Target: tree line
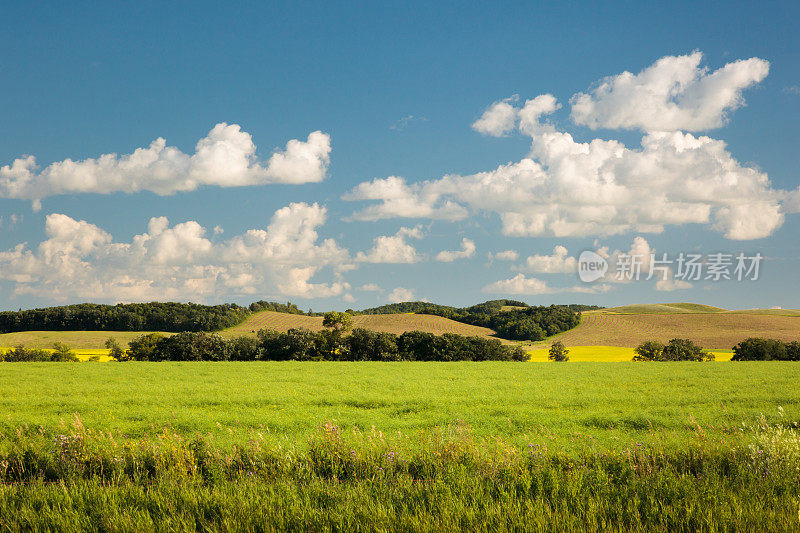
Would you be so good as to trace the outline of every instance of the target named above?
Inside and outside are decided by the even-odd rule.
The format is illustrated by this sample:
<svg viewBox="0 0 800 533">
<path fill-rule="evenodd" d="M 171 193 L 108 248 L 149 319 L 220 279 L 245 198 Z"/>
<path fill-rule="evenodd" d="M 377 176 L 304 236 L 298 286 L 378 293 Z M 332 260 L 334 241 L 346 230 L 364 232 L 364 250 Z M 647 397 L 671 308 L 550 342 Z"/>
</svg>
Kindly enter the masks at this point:
<svg viewBox="0 0 800 533">
<path fill-rule="evenodd" d="M 751 337 L 741 342 L 733 347 L 733 352 L 732 361 L 767 361 L 771 360 L 784 361 L 800 361 L 800 342 L 794 341 L 788 343 L 779 340 Z"/>
<path fill-rule="evenodd" d="M 112 339 L 106 342 L 113 358 L 120 361 L 322 361 L 526 361 L 528 356 L 521 347 L 503 345 L 499 340 L 448 334 L 438 335 L 417 331 L 406 332 L 400 335 L 357 328 L 347 333 L 352 320 L 348 313 L 326 313 L 326 329 L 316 332 L 301 327 L 282 332 L 266 329 L 260 330 L 255 338 L 246 336 L 229 339 L 207 332 L 183 332 L 168 337 L 154 332 L 131 340 L 125 351 Z"/>
<path fill-rule="evenodd" d="M 7 351 L 0 351 L 0 362 L 78 362 L 79 360 L 75 353 L 66 345 L 60 342 L 55 342 L 52 350 L 48 350 L 36 348 L 28 348 L 21 344 Z"/>
<path fill-rule="evenodd" d="M 656 361 L 661 362 L 684 361 L 693 361 L 697 362 L 712 361 L 715 359 L 715 355 L 705 350 L 689 339 L 674 338 L 670 340 L 666 345 L 656 341 L 648 341 L 641 344 L 634 349 L 636 354 L 633 358 L 633 361 Z"/>
<path fill-rule="evenodd" d="M 247 308 L 232 304 L 224 304 L 211 306 L 191 303 L 159 302 L 109 305 L 88 303 L 26 310 L 0 312 L 0 333 L 37 330 L 73 331 L 78 330 L 123 331 L 211 331 L 223 329 L 240 323 L 252 312 Z"/>
<path fill-rule="evenodd" d="M 0 333 L 41 330 L 70 331 L 84 330 L 117 331 L 211 332 L 231 327 L 241 323 L 252 313 L 270 311 L 311 316 L 322 316 L 310 310 L 304 311 L 290 301 L 285 304 L 261 300 L 244 307 L 236 304 L 206 305 L 192 303 L 158 302 L 110 305 L 87 303 L 25 310 L 0 312 Z M 382 306 L 358 311 L 348 310 L 349 315 L 368 314 L 416 313 L 437 315 L 464 323 L 494 329 L 501 337 L 514 340 L 540 340 L 578 325 L 581 311 L 598 307 L 573 304 L 569 305 L 529 306 L 523 302 L 512 300 L 493 300 L 465 308 L 459 308 L 422 302 L 407 302 Z"/>
<path fill-rule="evenodd" d="M 732 361 L 800 361 L 800 342 L 794 341 L 788 343 L 779 340 L 751 337 L 742 341 L 733 347 Z M 688 339 L 672 339 L 666 345 L 656 341 L 646 341 L 635 348 L 636 354 L 632 361 L 714 361 L 714 354 L 706 351 Z"/>
<path fill-rule="evenodd" d="M 500 337 L 513 340 L 538 341 L 575 327 L 579 324 L 581 311 L 600 309 L 600 307 L 576 304 L 543 306 L 530 306 L 524 302 L 513 300 L 501 299 L 488 301 L 465 308 L 459 308 L 423 302 L 406 302 L 381 306 L 353 313 L 358 314 L 376 314 L 411 313 L 437 315 L 460 322 L 492 329 L 496 331 Z"/>
</svg>

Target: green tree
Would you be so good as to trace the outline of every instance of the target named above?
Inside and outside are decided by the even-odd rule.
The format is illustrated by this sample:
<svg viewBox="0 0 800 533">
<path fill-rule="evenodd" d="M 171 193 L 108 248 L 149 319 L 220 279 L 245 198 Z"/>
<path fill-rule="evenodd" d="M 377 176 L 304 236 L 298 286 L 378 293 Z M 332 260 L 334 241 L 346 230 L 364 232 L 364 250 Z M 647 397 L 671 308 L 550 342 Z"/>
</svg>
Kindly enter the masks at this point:
<svg viewBox="0 0 800 533">
<path fill-rule="evenodd" d="M 332 311 L 325 314 L 323 320 L 323 326 L 325 327 L 341 333 L 348 331 L 353 328 L 353 317 L 349 313 L 345 313 L 334 311 Z"/>
<path fill-rule="evenodd" d="M 347 351 L 347 345 L 343 342 L 344 333 L 352 329 L 353 325 L 353 319 L 351 314 L 333 311 L 325 314 L 323 320 L 323 326 L 328 329 L 320 334 L 319 351 L 327 358 L 334 360 L 340 359 L 345 360 L 349 358 Z"/>
<path fill-rule="evenodd" d="M 63 343 L 59 342 L 55 342 L 53 346 L 54 350 L 51 356 L 51 361 L 58 362 L 78 362 L 79 360 L 75 354 L 70 347 Z"/>
<path fill-rule="evenodd" d="M 664 345 L 657 341 L 646 341 L 635 348 L 636 355 L 633 357 L 633 361 L 661 361 L 663 356 Z"/>
<path fill-rule="evenodd" d="M 787 345 L 779 340 L 752 337 L 746 339 L 733 347 L 733 352 L 732 361 L 753 361 L 776 360 L 790 360 L 796 352 L 796 346 L 792 344 L 792 352 L 787 352 Z"/>
<path fill-rule="evenodd" d="M 159 342 L 166 337 L 157 333 L 150 333 L 138 337 L 129 342 L 129 347 L 126 353 L 127 358 L 131 360 L 142 361 L 149 361 L 160 360 L 156 347 Z"/>
<path fill-rule="evenodd" d="M 671 339 L 667 345 L 663 349 L 662 356 L 664 361 L 707 361 L 714 360 L 714 354 L 706 352 L 699 346 L 695 344 L 689 339 Z"/>
<path fill-rule="evenodd" d="M 115 339 L 110 337 L 105 341 L 104 345 L 109 351 L 109 355 L 113 360 L 118 361 L 124 361 L 129 360 L 126 353 Z"/>
<path fill-rule="evenodd" d="M 568 355 L 569 351 L 561 341 L 557 341 L 551 344 L 549 351 L 549 355 L 548 359 L 555 362 L 565 362 L 569 361 Z"/>
</svg>

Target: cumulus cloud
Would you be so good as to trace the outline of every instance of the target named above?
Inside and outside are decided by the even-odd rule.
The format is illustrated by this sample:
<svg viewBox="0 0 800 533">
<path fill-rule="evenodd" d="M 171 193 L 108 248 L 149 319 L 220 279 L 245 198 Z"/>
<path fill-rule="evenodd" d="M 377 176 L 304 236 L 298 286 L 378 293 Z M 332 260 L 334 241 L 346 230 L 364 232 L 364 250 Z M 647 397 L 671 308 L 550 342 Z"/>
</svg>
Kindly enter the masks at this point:
<svg viewBox="0 0 800 533">
<path fill-rule="evenodd" d="M 578 285 L 566 287 L 554 287 L 542 280 L 535 278 L 529 278 L 520 273 L 512 278 L 498 281 L 484 287 L 483 291 L 487 293 L 497 294 L 518 295 L 537 295 L 561 293 L 586 293 L 590 294 L 606 292 L 611 289 L 607 284 L 585 285 Z"/>
<path fill-rule="evenodd" d="M 407 238 L 421 239 L 423 235 L 421 226 L 417 226 L 413 228 L 402 227 L 395 235 L 389 236 L 379 236 L 373 239 L 373 247 L 367 252 L 358 252 L 356 259 L 357 262 L 375 263 L 404 263 L 408 264 L 420 262 L 423 258 L 411 244 L 407 242 Z"/>
<path fill-rule="evenodd" d="M 42 198 L 62 194 L 87 193 L 108 194 L 118 192 L 132 193 L 142 191 L 150 191 L 160 195 L 167 195 L 194 190 L 202 186 L 233 187 L 274 183 L 298 184 L 321 181 L 326 176 L 331 148 L 329 135 L 318 131 L 310 133 L 306 141 L 290 140 L 283 151 L 276 151 L 264 165 L 256 156 L 256 147 L 250 135 L 235 124 L 219 123 L 197 143 L 194 154 L 187 154 L 175 147 L 167 146 L 165 138 L 158 138 L 145 148 L 139 148 L 127 156 L 111 153 L 78 161 L 66 159 L 39 169 L 34 156 L 28 156 L 14 160 L 11 164 L 0 167 L 0 198 L 30 199 L 38 207 Z"/>
<path fill-rule="evenodd" d="M 500 261 L 516 261 L 519 257 L 519 253 L 514 250 L 506 250 L 493 253 L 491 252 L 488 253 L 488 257 L 489 261 L 497 260 Z"/>
<path fill-rule="evenodd" d="M 45 225 L 46 239 L 33 249 L 24 243 L 0 253 L 0 279 L 14 282 L 16 294 L 29 294 L 55 299 L 99 299 L 109 301 L 138 301 L 155 299 L 206 300 L 219 301 L 235 295 L 276 294 L 299 297 L 324 297 L 340 295 L 350 287 L 335 274 L 350 268 L 349 254 L 331 239 L 320 239 L 316 229 L 325 222 L 326 209 L 316 204 L 295 203 L 278 210 L 265 229 L 254 229 L 225 241 L 214 243 L 205 236 L 206 230 L 194 220 L 173 225 L 164 217 L 154 217 L 149 221 L 146 232 L 133 237 L 130 242 L 115 242 L 110 234 L 96 225 L 61 214 L 47 215 Z M 316 283 L 311 280 L 326 266 L 333 270 L 336 280 L 326 283 Z"/>
<path fill-rule="evenodd" d="M 406 302 L 414 300 L 414 294 L 412 290 L 402 287 L 396 287 L 388 296 L 388 301 L 391 303 L 399 303 Z"/>
<path fill-rule="evenodd" d="M 514 122 L 519 131 L 531 137 L 531 151 L 519 161 L 502 165 L 493 170 L 469 175 L 451 175 L 412 184 L 397 176 L 361 183 L 343 198 L 347 200 L 373 202 L 352 216 L 359 221 L 398 217 L 459 220 L 478 212 L 496 213 L 502 223 L 502 233 L 512 236 L 552 236 L 563 237 L 620 234 L 634 232 L 658 233 L 669 225 L 702 224 L 730 239 L 743 240 L 767 237 L 783 224 L 785 212 L 800 209 L 800 192 L 790 193 L 772 188 L 768 176 L 757 168 L 742 164 L 731 155 L 723 141 L 679 131 L 652 131 L 644 134 L 638 147 L 629 147 L 617 140 L 594 139 L 587 142 L 577 142 L 570 133 L 559 130 L 544 119 L 560 107 L 553 95 L 540 95 L 516 109 Z M 717 82 L 703 81 L 704 86 L 717 87 Z M 712 105 L 700 98 L 698 106 Z M 503 101 L 504 105 L 513 107 L 513 102 Z M 705 77 L 718 78 L 715 72 Z M 740 68 L 732 65 L 726 72 Z"/>
<path fill-rule="evenodd" d="M 663 279 L 659 279 L 655 286 L 655 290 L 669 292 L 677 290 L 688 289 L 692 288 L 694 286 L 689 282 L 675 278 L 672 269 L 669 269 L 668 275 Z"/>
<path fill-rule="evenodd" d="M 728 112 L 744 105 L 742 90 L 762 81 L 769 72 L 769 61 L 758 58 L 734 61 L 715 71 L 700 65 L 703 55 L 698 51 L 688 55 L 664 57 L 638 74 L 626 72 L 606 78 L 587 93 L 573 95 L 571 116 L 575 123 L 593 128 L 628 129 L 640 129 L 648 131 L 701 131 L 723 126 L 728 120 Z"/>
<path fill-rule="evenodd" d="M 456 251 L 447 251 L 447 250 L 439 252 L 435 257 L 436 261 L 445 262 L 452 262 L 459 259 L 463 259 L 473 257 L 476 251 L 476 246 L 474 242 L 467 238 L 463 238 L 461 244 L 461 249 Z"/>
<path fill-rule="evenodd" d="M 472 124 L 472 129 L 480 133 L 491 136 L 498 137 L 505 136 L 515 130 L 518 119 L 518 109 L 513 105 L 519 98 L 518 94 L 511 97 L 495 102 L 486 109 L 480 118 Z"/>
<path fill-rule="evenodd" d="M 451 200 L 443 198 L 447 191 L 439 189 L 436 181 L 410 185 L 401 177 L 391 176 L 383 179 L 377 178 L 370 182 L 363 182 L 348 193 L 344 194 L 342 198 L 349 201 L 360 201 L 379 200 L 381 203 L 370 206 L 352 215 L 351 220 L 372 221 L 387 218 L 399 217 L 404 218 L 423 218 L 453 220 L 460 220 L 466 217 L 468 213 L 467 209 Z"/>
<path fill-rule="evenodd" d="M 616 249 L 611 252 L 607 246 L 601 246 L 596 242 L 594 251 L 608 263 L 608 268 L 604 276 L 599 280 L 605 287 L 601 290 L 609 290 L 612 283 L 630 283 L 635 281 L 650 282 L 655 281 L 654 289 L 660 291 L 670 291 L 691 288 L 691 283 L 675 278 L 673 269 L 664 254 L 657 254 L 645 238 L 637 235 L 632 241 L 630 248 L 623 250 Z M 512 267 L 513 270 L 530 273 L 549 274 L 565 274 L 576 275 L 578 271 L 578 257 L 569 254 L 568 248 L 557 244 L 550 255 L 533 255 L 528 257 L 524 264 Z M 531 283 L 530 278 L 518 277 L 503 281 L 508 285 L 519 287 L 528 282 L 531 290 L 538 284 L 547 285 L 537 280 Z"/>
<path fill-rule="evenodd" d="M 577 261 L 575 257 L 568 256 L 568 249 L 561 245 L 555 246 L 551 255 L 541 255 L 537 254 L 527 257 L 525 265 L 516 267 L 517 270 L 522 270 L 533 273 L 573 273 L 577 272 Z"/>
<path fill-rule="evenodd" d="M 382 292 L 383 290 L 381 287 L 374 283 L 368 283 L 360 286 L 358 289 L 362 291 L 371 292 Z"/>
</svg>

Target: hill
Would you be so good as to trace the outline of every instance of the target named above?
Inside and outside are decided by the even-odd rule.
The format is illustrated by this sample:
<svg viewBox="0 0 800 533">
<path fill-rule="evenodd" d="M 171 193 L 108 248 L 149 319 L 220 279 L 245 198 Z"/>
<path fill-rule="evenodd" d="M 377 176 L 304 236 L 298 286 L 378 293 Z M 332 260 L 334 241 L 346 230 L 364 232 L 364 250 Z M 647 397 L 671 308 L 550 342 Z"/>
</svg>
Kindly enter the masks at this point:
<svg viewBox="0 0 800 533">
<path fill-rule="evenodd" d="M 354 317 L 354 327 L 396 334 L 416 330 L 435 334 L 452 333 L 470 336 L 490 337 L 494 336 L 494 331 L 488 328 L 465 324 L 439 316 L 408 313 L 393 313 L 391 314 L 374 314 L 358 315 Z M 323 329 L 322 322 L 324 318 L 268 311 L 264 311 L 253 314 L 240 324 L 219 332 L 224 336 L 228 337 L 251 334 L 265 328 L 286 331 L 291 328 L 305 328 L 315 331 Z"/>
<path fill-rule="evenodd" d="M 706 349 L 729 349 L 745 338 L 754 336 L 778 339 L 785 341 L 800 341 L 800 315 L 782 315 L 749 311 L 743 311 L 667 312 L 618 313 L 613 309 L 599 311 L 585 312 L 579 325 L 573 329 L 557 335 L 534 345 L 541 348 L 555 340 L 560 340 L 568 346 L 605 346 L 634 347 L 647 340 L 667 341 L 673 338 L 689 338 Z M 640 306 L 625 306 L 631 308 Z"/>
<path fill-rule="evenodd" d="M 664 304 L 639 304 L 622 306 L 605 309 L 604 312 L 619 314 L 655 314 L 678 313 L 722 313 L 728 311 L 722 308 L 699 304 L 687 303 L 666 303 Z"/>
</svg>

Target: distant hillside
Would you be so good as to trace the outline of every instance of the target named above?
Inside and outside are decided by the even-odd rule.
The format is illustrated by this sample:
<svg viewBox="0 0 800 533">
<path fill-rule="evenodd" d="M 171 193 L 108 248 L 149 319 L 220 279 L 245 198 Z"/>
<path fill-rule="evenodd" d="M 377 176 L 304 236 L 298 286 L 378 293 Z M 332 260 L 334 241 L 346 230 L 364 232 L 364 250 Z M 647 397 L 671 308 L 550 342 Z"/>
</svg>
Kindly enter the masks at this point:
<svg viewBox="0 0 800 533">
<path fill-rule="evenodd" d="M 613 346 L 634 348 L 643 342 L 651 340 L 666 342 L 673 338 L 689 338 L 704 348 L 713 349 L 730 349 L 736 344 L 748 337 L 772 338 L 787 341 L 800 341 L 800 316 L 769 314 L 748 311 L 672 312 L 616 313 L 604 310 L 583 314 L 581 323 L 576 327 L 539 344 L 542 348 L 559 339 L 568 346 Z"/>
<path fill-rule="evenodd" d="M 358 315 L 354 317 L 354 328 L 363 328 L 374 331 L 401 334 L 408 331 L 421 331 L 438 335 L 445 333 L 453 333 L 468 336 L 493 337 L 495 332 L 490 329 L 461 323 L 439 316 L 408 313 L 393 313 L 389 314 L 376 314 Z M 279 331 L 286 331 L 292 328 L 302 328 L 318 331 L 323 329 L 322 322 L 324 318 L 266 311 L 250 315 L 243 323 L 220 332 L 225 336 L 235 336 L 254 333 L 261 329 L 273 329 Z"/>
<path fill-rule="evenodd" d="M 483 302 L 466 308 L 460 308 L 421 301 L 407 302 L 388 304 L 353 312 L 354 315 L 371 314 L 414 313 L 439 314 L 451 312 L 476 313 L 493 314 L 498 312 L 509 311 L 531 307 L 527 303 L 514 300 L 500 299 Z M 604 309 L 600 306 L 577 304 L 560 305 L 574 311 L 582 311 Z"/>
<path fill-rule="evenodd" d="M 413 309 L 415 313 L 441 316 L 459 322 L 491 329 L 504 339 L 517 340 L 541 340 L 548 336 L 568 330 L 576 326 L 580 321 L 580 311 L 572 306 L 559 305 L 543 306 L 530 306 L 523 302 L 512 300 L 502 299 L 489 301 L 465 308 L 457 308 L 419 302 L 398 305 L 396 309 Z M 383 306 L 384 310 L 394 309 L 389 306 Z"/>
<path fill-rule="evenodd" d="M 622 306 L 605 309 L 605 312 L 623 314 L 649 314 L 672 313 L 723 313 L 727 311 L 726 309 L 707 305 L 688 303 L 667 303 L 665 304 L 639 304 Z"/>
<path fill-rule="evenodd" d="M 762 309 L 729 310 L 723 308 L 700 304 L 686 303 L 665 303 L 661 304 L 636 304 L 602 309 L 602 313 L 625 314 L 682 314 L 715 313 L 754 314 L 784 316 L 800 316 L 800 310 L 794 309 L 784 309 L 780 308 Z"/>
</svg>

